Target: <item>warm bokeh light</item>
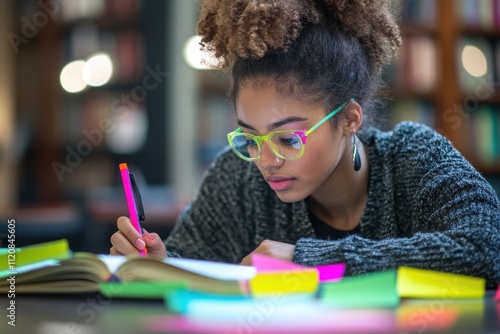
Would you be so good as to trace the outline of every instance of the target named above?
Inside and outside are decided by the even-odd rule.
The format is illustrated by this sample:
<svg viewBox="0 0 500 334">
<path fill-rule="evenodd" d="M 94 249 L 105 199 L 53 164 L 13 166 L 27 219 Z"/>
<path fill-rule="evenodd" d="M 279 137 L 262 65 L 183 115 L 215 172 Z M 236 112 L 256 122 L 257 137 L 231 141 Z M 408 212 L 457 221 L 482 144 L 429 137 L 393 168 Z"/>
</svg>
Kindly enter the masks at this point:
<svg viewBox="0 0 500 334">
<path fill-rule="evenodd" d="M 200 45 L 201 40 L 200 36 L 195 35 L 191 37 L 185 42 L 184 49 L 184 58 L 187 64 L 191 67 L 195 69 L 201 70 L 210 69 L 212 65 L 216 65 L 216 60 L 208 54 L 203 52 Z"/>
<path fill-rule="evenodd" d="M 488 70 L 488 66 L 485 54 L 478 48 L 471 45 L 467 45 L 463 48 L 461 58 L 463 67 L 469 74 L 475 77 L 481 77 L 485 75 Z"/>
<path fill-rule="evenodd" d="M 75 60 L 65 65 L 61 72 L 60 77 L 60 82 L 64 90 L 70 93 L 76 93 L 81 91 L 85 89 L 87 85 L 83 77 L 83 68 L 86 62 L 82 60 Z"/>
<path fill-rule="evenodd" d="M 148 132 L 148 116 L 144 109 L 138 108 L 134 109 L 123 106 L 122 109 L 118 113 L 119 115 L 113 121 L 113 130 L 108 133 L 106 137 L 106 145 L 111 152 L 118 154 L 131 154 L 140 150 L 144 145 L 146 141 Z"/>
<path fill-rule="evenodd" d="M 83 77 L 86 83 L 90 86 L 96 87 L 101 86 L 105 84 L 111 79 L 113 72 L 113 64 L 110 56 L 104 53 L 99 53 L 90 57 L 85 64 L 83 68 Z"/>
</svg>

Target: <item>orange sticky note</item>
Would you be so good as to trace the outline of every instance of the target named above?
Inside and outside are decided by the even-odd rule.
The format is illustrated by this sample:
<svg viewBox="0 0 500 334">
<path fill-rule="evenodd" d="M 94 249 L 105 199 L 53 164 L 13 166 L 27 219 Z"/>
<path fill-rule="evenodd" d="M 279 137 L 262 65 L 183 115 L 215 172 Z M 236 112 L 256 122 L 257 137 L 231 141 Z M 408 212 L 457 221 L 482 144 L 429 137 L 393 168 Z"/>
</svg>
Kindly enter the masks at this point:
<svg viewBox="0 0 500 334">
<path fill-rule="evenodd" d="M 444 303 L 440 307 L 439 313 L 434 314 L 430 311 L 433 307 L 426 299 L 424 303 L 403 303 L 397 310 L 397 322 L 399 331 L 416 332 L 423 332 L 423 326 L 425 326 L 425 330 L 438 330 L 442 331 L 449 330 L 457 321 L 460 317 L 460 311 L 455 307 Z"/>
</svg>

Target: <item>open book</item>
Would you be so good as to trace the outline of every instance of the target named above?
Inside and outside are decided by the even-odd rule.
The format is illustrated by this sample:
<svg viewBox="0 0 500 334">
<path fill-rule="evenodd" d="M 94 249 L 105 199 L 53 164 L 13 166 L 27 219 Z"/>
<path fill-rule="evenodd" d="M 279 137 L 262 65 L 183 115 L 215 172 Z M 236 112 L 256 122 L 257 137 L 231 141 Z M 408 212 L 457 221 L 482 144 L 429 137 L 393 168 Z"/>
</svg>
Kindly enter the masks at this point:
<svg viewBox="0 0 500 334">
<path fill-rule="evenodd" d="M 132 257 L 104 255 L 99 255 L 88 253 L 75 253 L 71 258 L 60 260 L 47 260 L 16 268 L 10 272 L 3 271 L 0 275 L 0 292 L 7 292 L 15 286 L 15 293 L 71 293 L 100 291 L 103 283 L 127 285 L 124 283 L 163 283 L 168 282 L 185 285 L 191 289 L 209 292 L 229 294 L 240 294 L 244 292 L 243 282 L 257 275 L 254 267 L 191 259 L 147 257 L 136 256 Z"/>
</svg>

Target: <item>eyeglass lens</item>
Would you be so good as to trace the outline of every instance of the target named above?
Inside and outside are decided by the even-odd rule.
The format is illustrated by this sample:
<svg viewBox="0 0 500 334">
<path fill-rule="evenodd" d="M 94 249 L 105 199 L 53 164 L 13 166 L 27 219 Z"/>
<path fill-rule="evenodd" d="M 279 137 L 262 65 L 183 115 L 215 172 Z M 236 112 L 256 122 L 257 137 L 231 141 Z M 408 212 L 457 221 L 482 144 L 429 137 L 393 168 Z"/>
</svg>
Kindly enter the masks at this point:
<svg viewBox="0 0 500 334">
<path fill-rule="evenodd" d="M 293 132 L 277 132 L 271 136 L 268 142 L 275 154 L 277 154 L 285 158 L 293 159 L 301 154 L 303 146 L 301 138 Z M 242 133 L 232 138 L 233 147 L 244 157 L 253 159 L 257 159 L 260 154 L 262 144 L 258 138 Z"/>
</svg>

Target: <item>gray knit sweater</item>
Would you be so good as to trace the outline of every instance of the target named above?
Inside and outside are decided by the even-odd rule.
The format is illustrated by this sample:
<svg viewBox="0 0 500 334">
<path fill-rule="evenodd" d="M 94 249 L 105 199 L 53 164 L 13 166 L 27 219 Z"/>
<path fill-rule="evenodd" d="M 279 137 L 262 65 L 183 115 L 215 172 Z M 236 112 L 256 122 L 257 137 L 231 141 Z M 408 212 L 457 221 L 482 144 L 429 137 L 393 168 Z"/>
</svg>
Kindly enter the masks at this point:
<svg viewBox="0 0 500 334">
<path fill-rule="evenodd" d="M 495 288 L 500 281 L 500 204 L 496 194 L 489 184 L 452 146 L 446 139 L 427 127 L 404 121 L 388 133 L 373 129 L 365 132 L 359 139 L 367 146 L 370 165 L 368 199 L 360 224 L 362 232 L 337 241 L 317 239 L 312 226 L 306 201 L 283 203 L 270 188 L 254 164 L 239 159 L 228 148 L 221 153 L 205 176 L 200 189 L 193 201 L 181 215 L 174 229 L 166 241 L 169 256 L 196 258 L 227 262 L 238 263 L 265 239 L 279 241 L 296 245 L 293 261 L 305 265 L 317 265 L 329 263 L 346 263 L 346 275 L 394 269 L 401 265 L 485 277 L 488 288 Z"/>
</svg>

